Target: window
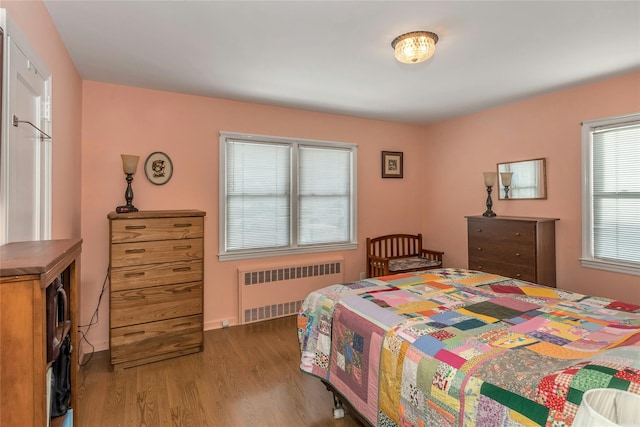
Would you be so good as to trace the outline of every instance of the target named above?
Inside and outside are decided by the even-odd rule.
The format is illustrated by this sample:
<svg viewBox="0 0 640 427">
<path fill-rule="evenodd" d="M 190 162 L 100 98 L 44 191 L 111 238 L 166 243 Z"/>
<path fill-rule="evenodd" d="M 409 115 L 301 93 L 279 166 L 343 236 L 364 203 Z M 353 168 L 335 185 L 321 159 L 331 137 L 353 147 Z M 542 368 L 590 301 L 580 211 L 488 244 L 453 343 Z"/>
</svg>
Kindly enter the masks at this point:
<svg viewBox="0 0 640 427">
<path fill-rule="evenodd" d="M 583 266 L 611 271 L 640 275 L 640 113 L 631 115 L 603 119 L 584 122 L 582 126 L 583 176 L 583 245 L 581 262 Z"/>
<path fill-rule="evenodd" d="M 355 171 L 357 148 L 353 144 L 220 132 L 220 260 L 225 260 L 356 248 L 356 192 Z"/>
</svg>

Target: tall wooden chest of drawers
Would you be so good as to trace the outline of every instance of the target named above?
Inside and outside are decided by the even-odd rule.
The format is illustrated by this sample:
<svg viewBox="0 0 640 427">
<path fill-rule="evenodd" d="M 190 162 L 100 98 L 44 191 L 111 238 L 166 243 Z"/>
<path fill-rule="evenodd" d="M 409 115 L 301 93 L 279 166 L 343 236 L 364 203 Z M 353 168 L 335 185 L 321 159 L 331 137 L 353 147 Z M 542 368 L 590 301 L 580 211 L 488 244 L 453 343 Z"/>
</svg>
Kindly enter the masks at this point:
<svg viewBox="0 0 640 427">
<path fill-rule="evenodd" d="M 129 367 L 201 351 L 203 343 L 203 258 L 204 212 L 195 210 L 175 211 L 145 211 L 122 214 L 113 212 L 108 215 L 110 222 L 110 345 L 111 363 L 116 368 Z"/>
<path fill-rule="evenodd" d="M 467 216 L 468 226 L 468 269 L 484 271 L 553 287 L 556 286 L 555 219 L 551 218 L 501 217 Z"/>
</svg>

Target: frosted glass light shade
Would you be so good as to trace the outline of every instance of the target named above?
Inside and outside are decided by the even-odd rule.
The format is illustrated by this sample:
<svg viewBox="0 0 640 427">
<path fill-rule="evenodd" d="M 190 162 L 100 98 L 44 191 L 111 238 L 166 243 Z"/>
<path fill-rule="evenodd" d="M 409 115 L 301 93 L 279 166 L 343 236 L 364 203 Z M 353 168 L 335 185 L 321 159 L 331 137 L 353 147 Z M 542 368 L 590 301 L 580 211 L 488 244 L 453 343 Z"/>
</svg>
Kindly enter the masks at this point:
<svg viewBox="0 0 640 427">
<path fill-rule="evenodd" d="M 497 178 L 497 172 L 483 172 L 484 178 L 485 186 L 490 187 L 494 186 Z"/>
<path fill-rule="evenodd" d="M 586 391 L 583 395 L 582 402 L 578 409 L 577 413 L 572 425 L 583 427 L 606 427 L 629 426 L 640 426 L 640 395 L 626 391 L 615 389 L 596 388 Z"/>
<path fill-rule="evenodd" d="M 427 60 L 433 56 L 435 52 L 435 45 L 439 40 L 438 36 L 434 33 L 426 31 L 415 31 L 400 35 L 393 40 L 391 45 L 394 50 L 395 58 L 400 62 L 410 64 L 422 62 Z"/>
<path fill-rule="evenodd" d="M 123 170 L 125 174 L 134 174 L 136 171 L 139 158 L 139 156 L 121 154 L 122 161 L 123 165 Z"/>
<path fill-rule="evenodd" d="M 504 186 L 510 186 L 511 184 L 513 172 L 500 172 L 501 179 Z"/>
</svg>

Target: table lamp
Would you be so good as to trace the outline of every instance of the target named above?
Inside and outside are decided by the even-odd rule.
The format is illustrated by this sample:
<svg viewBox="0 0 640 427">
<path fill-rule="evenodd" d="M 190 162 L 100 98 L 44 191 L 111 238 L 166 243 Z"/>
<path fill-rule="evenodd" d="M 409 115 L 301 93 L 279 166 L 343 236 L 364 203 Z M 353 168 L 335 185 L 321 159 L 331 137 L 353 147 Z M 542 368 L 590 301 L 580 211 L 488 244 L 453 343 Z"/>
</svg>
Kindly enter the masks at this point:
<svg viewBox="0 0 640 427">
<path fill-rule="evenodd" d="M 131 185 L 133 179 L 133 175 L 136 171 L 139 158 L 139 156 L 122 154 L 121 155 L 123 167 L 123 170 L 126 175 L 127 186 L 125 194 L 126 205 L 117 207 L 116 210 L 117 213 L 123 213 L 136 212 L 139 210 L 132 204 L 133 196 L 133 191 Z"/>
<path fill-rule="evenodd" d="M 495 184 L 497 177 L 497 172 L 483 172 L 485 185 L 487 189 L 488 196 L 487 197 L 486 204 L 487 210 L 483 214 L 483 216 L 488 217 L 494 217 L 497 215 L 492 210 L 492 201 L 491 196 L 492 188 Z"/>
</svg>

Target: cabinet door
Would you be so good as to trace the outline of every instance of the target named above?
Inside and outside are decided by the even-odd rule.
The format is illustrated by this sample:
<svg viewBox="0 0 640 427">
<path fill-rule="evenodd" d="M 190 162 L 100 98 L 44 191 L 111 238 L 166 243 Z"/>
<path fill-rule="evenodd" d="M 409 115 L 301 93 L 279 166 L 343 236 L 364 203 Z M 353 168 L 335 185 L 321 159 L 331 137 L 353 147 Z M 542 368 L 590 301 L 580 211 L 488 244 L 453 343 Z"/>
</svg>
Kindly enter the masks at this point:
<svg viewBox="0 0 640 427">
<path fill-rule="evenodd" d="M 2 390 L 2 399 L 0 399 L 0 426 L 28 426 L 43 425 L 46 416 L 45 409 L 46 370 L 45 325 L 45 299 L 37 276 L 24 276 L 15 278 L 3 277 L 0 281 L 0 336 L 2 340 L 0 347 L 0 386 Z"/>
</svg>

